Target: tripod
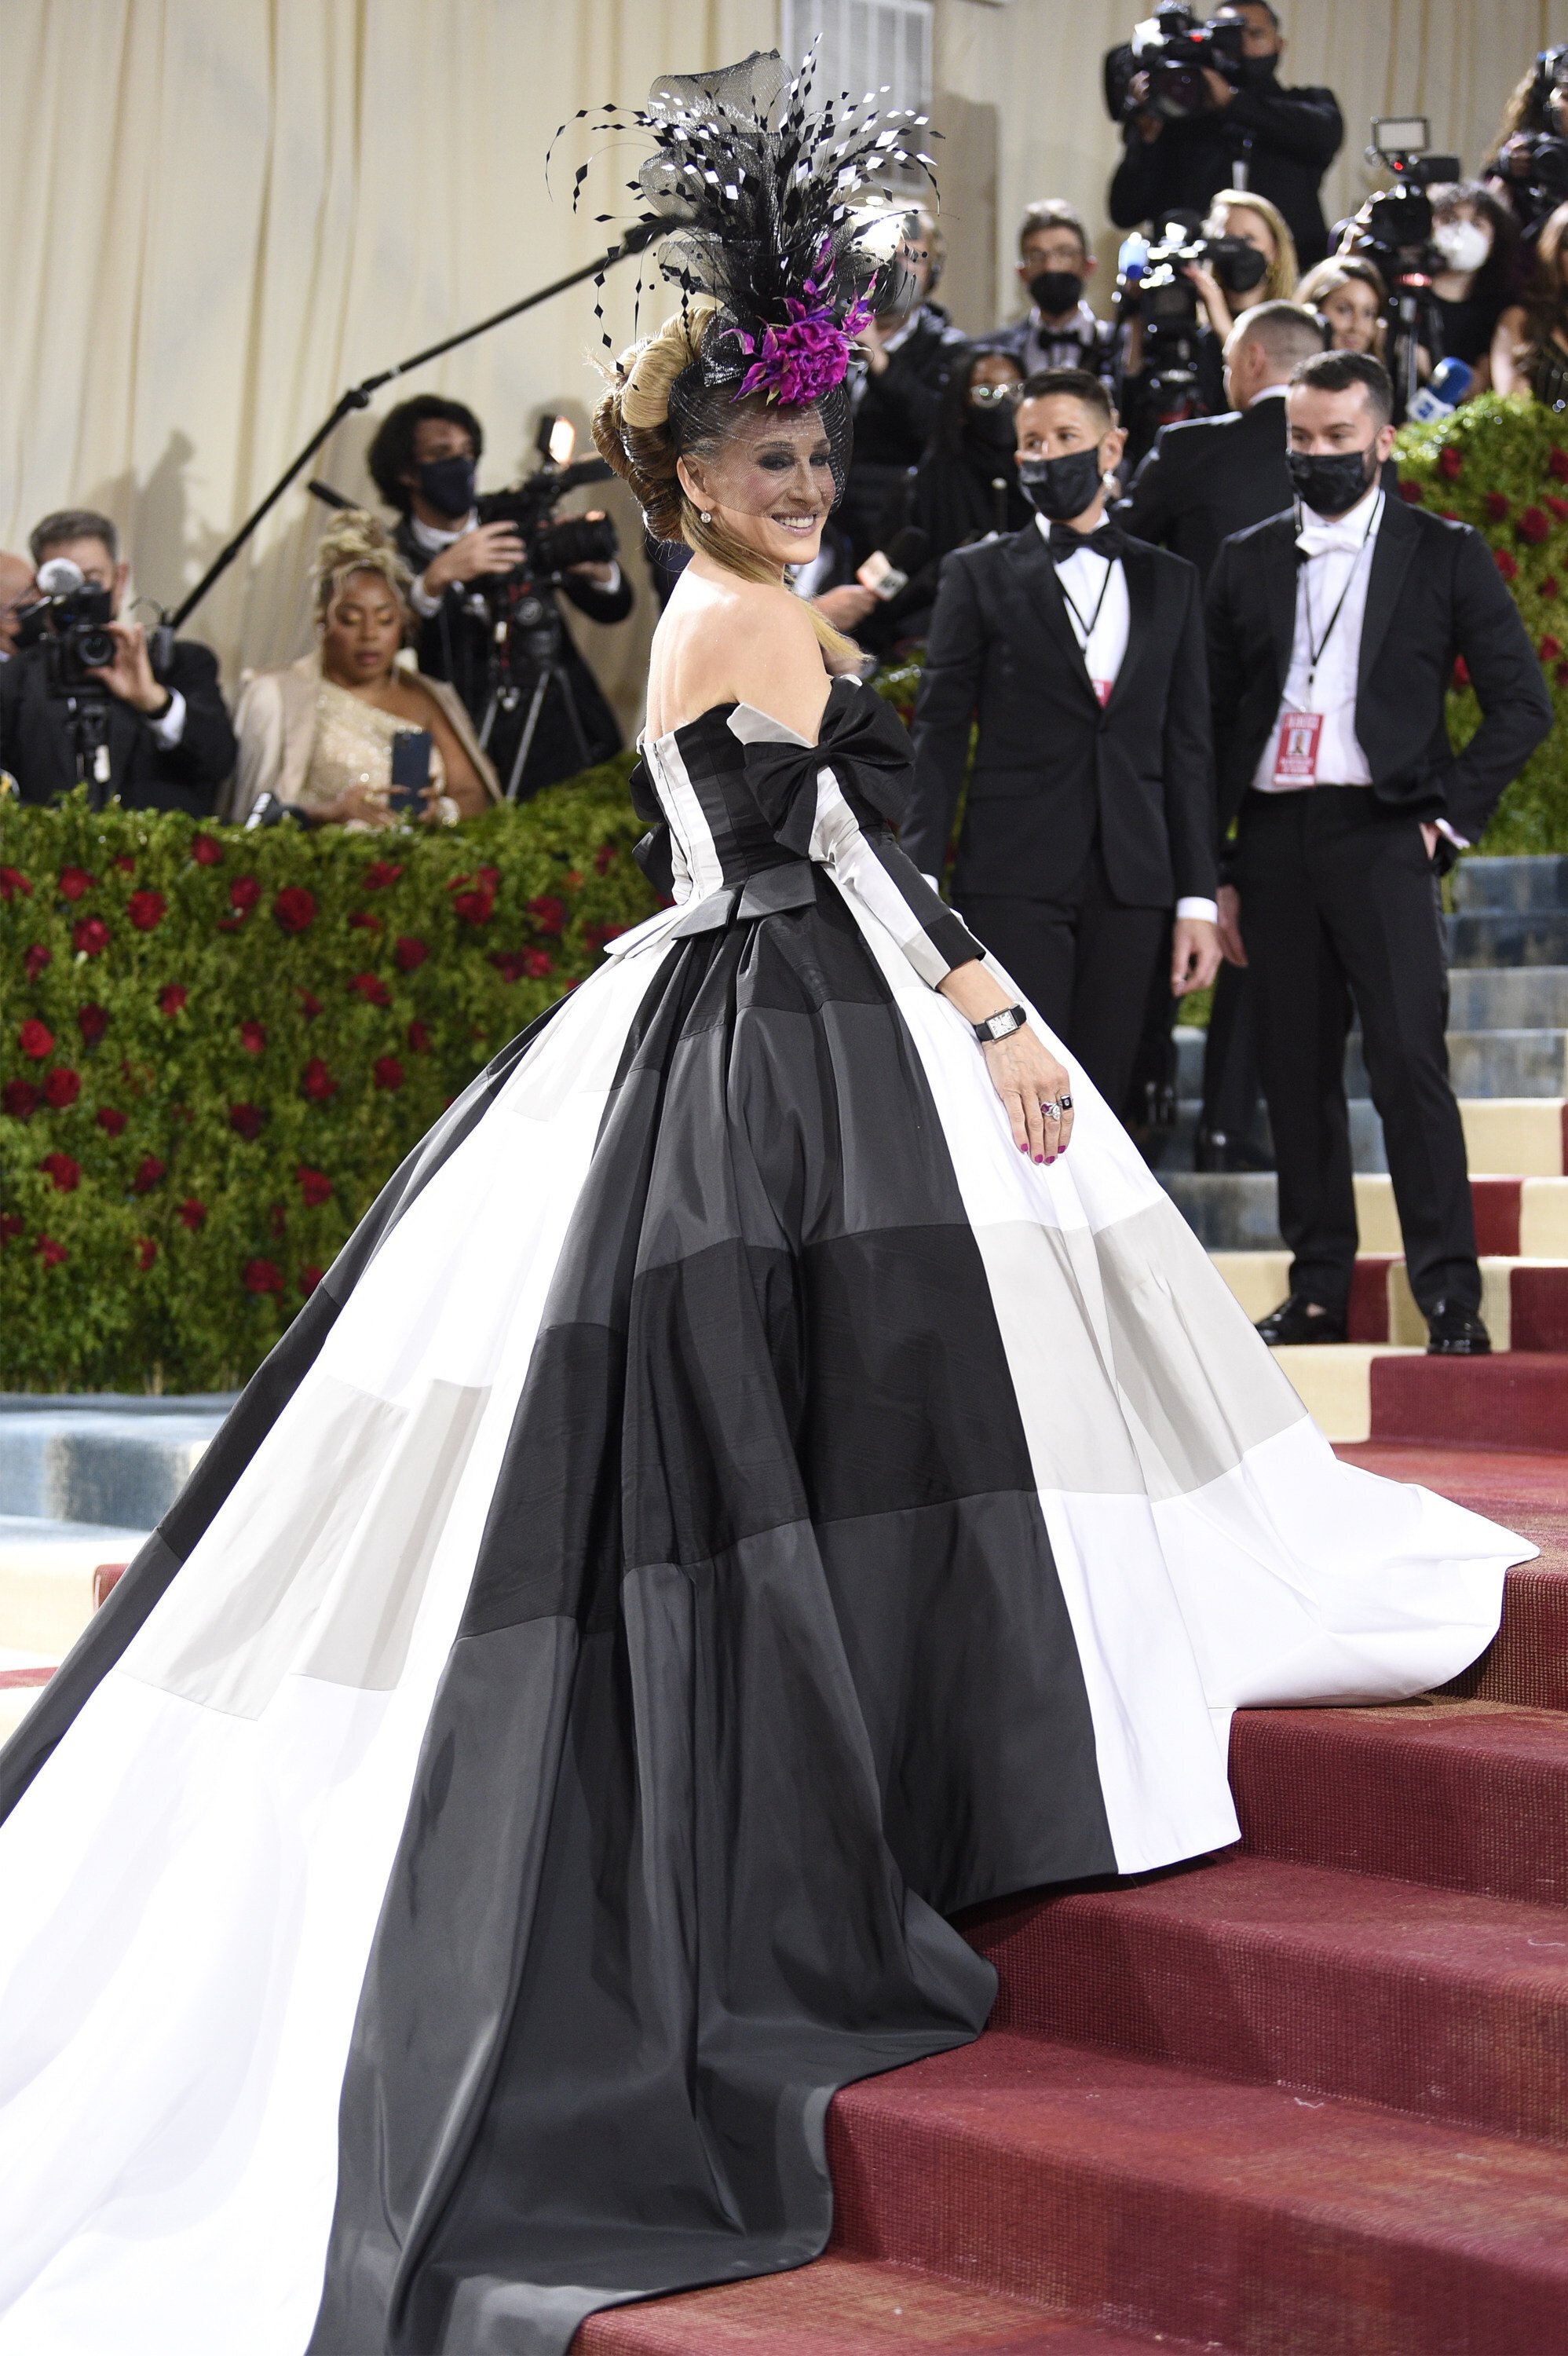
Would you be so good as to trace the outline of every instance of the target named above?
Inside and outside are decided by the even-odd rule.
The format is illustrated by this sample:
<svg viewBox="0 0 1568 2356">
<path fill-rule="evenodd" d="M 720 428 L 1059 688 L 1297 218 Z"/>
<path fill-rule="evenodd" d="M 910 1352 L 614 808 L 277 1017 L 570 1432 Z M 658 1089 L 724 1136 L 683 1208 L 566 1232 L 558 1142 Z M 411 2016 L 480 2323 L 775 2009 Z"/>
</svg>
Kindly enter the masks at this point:
<svg viewBox="0 0 1568 2356">
<path fill-rule="evenodd" d="M 532 679 L 530 698 L 520 737 L 509 768 L 504 797 L 509 803 L 517 801 L 547 696 L 552 684 L 559 689 L 575 740 L 581 766 L 590 766 L 591 755 L 569 668 L 564 659 L 565 631 L 550 586 L 529 584 L 517 603 L 507 631 L 505 662 L 509 677 L 494 687 L 480 734 L 480 744 L 487 750 L 497 715 L 517 710 L 524 691 L 517 672 Z"/>
<path fill-rule="evenodd" d="M 328 415 L 258 504 L 174 614 L 166 626 L 171 634 L 180 627 L 224 573 L 283 493 L 342 420 L 355 411 L 368 407 L 376 393 L 387 384 L 520 315 L 588 278 L 600 276 L 621 259 L 644 251 L 662 231 L 662 222 L 635 223 L 620 242 L 597 258 L 481 321 L 427 348 L 343 392 Z"/>
</svg>

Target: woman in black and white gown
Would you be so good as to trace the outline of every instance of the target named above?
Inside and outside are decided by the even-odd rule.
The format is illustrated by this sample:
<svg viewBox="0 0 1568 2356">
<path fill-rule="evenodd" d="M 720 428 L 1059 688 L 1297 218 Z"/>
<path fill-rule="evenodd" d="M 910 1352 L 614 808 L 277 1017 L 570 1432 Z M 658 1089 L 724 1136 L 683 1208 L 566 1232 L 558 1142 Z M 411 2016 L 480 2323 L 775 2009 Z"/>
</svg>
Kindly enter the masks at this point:
<svg viewBox="0 0 1568 2356">
<path fill-rule="evenodd" d="M 1340 1467 L 1114 1118 L 1035 1020 L 985 1045 L 974 1026 L 1018 996 L 895 845 L 908 749 L 897 717 L 849 678 L 781 571 L 813 552 L 842 466 L 842 355 L 870 262 L 840 219 L 836 161 L 816 213 L 760 288 L 686 234 L 682 314 L 625 361 L 597 430 L 660 531 L 694 548 L 656 638 L 639 790 L 675 905 L 617 943 L 598 974 L 495 1061 L 397 1174 L 214 1443 L 201 1468 L 0 1761 L 0 2356 L 551 2356 L 597 2307 L 810 2259 L 831 2221 L 821 2121 L 838 2085 L 972 2039 L 987 2021 L 994 1976 L 944 1919 L 968 1902 L 1063 1879 L 1152 1869 L 1233 1841 L 1225 1733 L 1234 1706 L 1398 1697 L 1452 1676 L 1489 1640 L 1518 1539 L 1436 1497 Z M 665 158 L 697 122 L 753 142 L 757 172 L 805 101 L 749 77 L 666 85 L 650 116 Z M 736 397 L 771 325 L 775 374 Z"/>
</svg>

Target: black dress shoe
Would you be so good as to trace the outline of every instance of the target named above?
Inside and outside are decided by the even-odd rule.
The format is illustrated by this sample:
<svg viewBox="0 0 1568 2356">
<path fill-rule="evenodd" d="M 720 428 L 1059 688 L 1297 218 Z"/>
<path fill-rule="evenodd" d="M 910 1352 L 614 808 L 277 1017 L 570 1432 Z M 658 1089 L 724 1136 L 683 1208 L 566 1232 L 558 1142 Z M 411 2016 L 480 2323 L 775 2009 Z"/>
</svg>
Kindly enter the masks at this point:
<svg viewBox="0 0 1568 2356">
<path fill-rule="evenodd" d="M 1487 1328 L 1478 1314 L 1458 1303 L 1440 1300 L 1428 1317 L 1429 1338 L 1427 1348 L 1429 1355 L 1480 1355 L 1489 1354 L 1492 1346 Z"/>
<path fill-rule="evenodd" d="M 1256 1325 L 1255 1331 L 1270 1346 L 1345 1343 L 1348 1334 L 1345 1319 L 1295 1293 Z"/>
<path fill-rule="evenodd" d="M 1194 1139 L 1193 1165 L 1196 1172 L 1206 1173 L 1251 1173 L 1269 1170 L 1274 1166 L 1269 1156 L 1245 1140 L 1222 1131 L 1200 1129 Z"/>
</svg>

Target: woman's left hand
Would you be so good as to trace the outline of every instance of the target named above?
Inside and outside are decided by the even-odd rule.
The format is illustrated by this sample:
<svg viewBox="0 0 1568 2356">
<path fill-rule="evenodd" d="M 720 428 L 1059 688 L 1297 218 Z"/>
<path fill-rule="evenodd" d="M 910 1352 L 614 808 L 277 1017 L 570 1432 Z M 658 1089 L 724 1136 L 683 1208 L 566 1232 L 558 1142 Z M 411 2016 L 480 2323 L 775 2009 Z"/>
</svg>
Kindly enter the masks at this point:
<svg viewBox="0 0 1568 2356">
<path fill-rule="evenodd" d="M 1071 1098 L 1071 1076 L 1027 1024 L 1005 1038 L 981 1047 L 992 1082 L 1007 1111 L 1016 1144 L 1038 1163 L 1048 1163 L 1066 1150 L 1072 1137 L 1074 1116 L 1070 1099 L 1059 1117 L 1042 1109 Z"/>
</svg>

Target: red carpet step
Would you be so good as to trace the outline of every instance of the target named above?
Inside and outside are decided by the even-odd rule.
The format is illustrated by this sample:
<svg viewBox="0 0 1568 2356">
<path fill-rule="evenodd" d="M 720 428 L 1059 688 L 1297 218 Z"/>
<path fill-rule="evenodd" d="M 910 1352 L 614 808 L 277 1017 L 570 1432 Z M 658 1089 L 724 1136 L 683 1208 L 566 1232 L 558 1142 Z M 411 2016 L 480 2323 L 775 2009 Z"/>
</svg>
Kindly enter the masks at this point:
<svg viewBox="0 0 1568 2356">
<path fill-rule="evenodd" d="M 1430 1700 L 1371 1708 L 1238 1712 L 1232 1725 L 1231 1775 L 1246 1847 L 1254 1854 L 1532 1903 L 1568 1905 L 1568 1717 L 1485 1701 Z"/>
<path fill-rule="evenodd" d="M 972 1913 L 961 1927 L 997 1969 L 1001 1987 L 992 2024 L 1201 2068 L 1236 2079 L 1356 2098 L 1502 2133 L 1568 2141 L 1568 1916 L 1561 1911 L 1232 1853 L 1193 1869 L 1099 1890 L 1015 1900 Z"/>
<path fill-rule="evenodd" d="M 1157 2330 L 1244 2356 L 1562 2356 L 1568 2344 L 1568 2173 L 1561 2149 L 1415 2119 L 1374 2108 L 1001 2030 L 962 2051 L 846 2091 L 829 2112 L 828 2146 L 839 2205 L 837 2245 L 848 2253 L 930 2267 L 976 2290 L 1007 2292 L 1131 2332 Z"/>
<path fill-rule="evenodd" d="M 1371 1441 L 1410 1441 L 1461 1447 L 1568 1451 L 1568 1354 L 1518 1349 L 1476 1359 L 1396 1355 L 1375 1358 L 1371 1365 Z"/>
<path fill-rule="evenodd" d="M 946 2283 L 928 2274 L 837 2254 L 795 2272 L 619 2309 L 590 2319 L 573 2343 L 573 2356 L 1183 2356 L 1182 2344 L 1166 2335 L 1133 2337 L 1043 2311 L 1033 2303 Z"/>
</svg>

